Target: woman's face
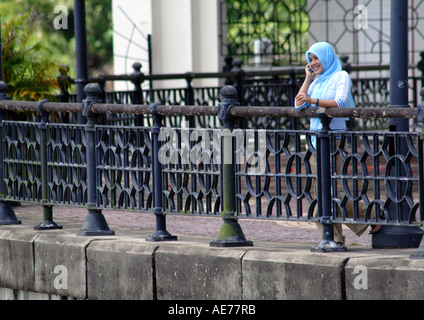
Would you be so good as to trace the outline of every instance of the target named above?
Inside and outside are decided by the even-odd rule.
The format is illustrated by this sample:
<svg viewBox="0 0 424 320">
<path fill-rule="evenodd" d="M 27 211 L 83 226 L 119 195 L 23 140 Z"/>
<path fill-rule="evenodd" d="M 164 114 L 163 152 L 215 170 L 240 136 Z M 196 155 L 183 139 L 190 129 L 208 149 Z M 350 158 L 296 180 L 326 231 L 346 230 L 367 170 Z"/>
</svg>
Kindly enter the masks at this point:
<svg viewBox="0 0 424 320">
<path fill-rule="evenodd" d="M 322 74 L 324 71 L 324 69 L 319 59 L 313 54 L 311 53 L 309 54 L 310 66 L 315 74 Z"/>
</svg>

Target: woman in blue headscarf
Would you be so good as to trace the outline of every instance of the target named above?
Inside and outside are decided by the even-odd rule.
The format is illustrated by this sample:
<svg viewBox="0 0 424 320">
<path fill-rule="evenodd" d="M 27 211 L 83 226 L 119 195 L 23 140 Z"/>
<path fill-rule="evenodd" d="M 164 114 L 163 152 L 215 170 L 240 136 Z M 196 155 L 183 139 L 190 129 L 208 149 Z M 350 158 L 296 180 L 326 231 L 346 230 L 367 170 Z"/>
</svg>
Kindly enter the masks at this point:
<svg viewBox="0 0 424 320">
<path fill-rule="evenodd" d="M 351 92 L 352 82 L 347 72 L 343 71 L 338 57 L 329 43 L 325 42 L 318 42 L 311 46 L 305 55 L 308 63 L 305 68 L 306 77 L 302 86 L 295 98 L 295 108 L 300 110 L 309 107 L 339 108 L 348 107 L 354 107 L 354 102 Z M 346 130 L 346 118 L 332 118 L 330 125 L 330 130 Z M 344 241 L 341 224 L 334 224 L 334 241 L 342 245 Z M 362 235 L 368 226 L 357 224 L 345 224 L 358 236 Z M 316 131 L 321 129 L 322 125 L 319 118 L 310 118 L 310 130 Z M 352 217 L 352 203 L 345 206 L 348 211 L 348 216 Z M 364 203 L 360 202 L 360 216 L 363 216 L 365 209 Z M 370 233 L 377 233 L 382 227 L 378 225 L 373 227 Z M 338 172 L 340 172 L 342 161 L 337 161 Z M 317 225 L 322 237 L 322 225 L 318 223 Z M 316 164 L 311 163 L 312 170 L 316 172 Z M 315 135 L 312 139 L 313 146 L 316 145 Z M 316 161 L 312 157 L 311 162 Z"/>
<path fill-rule="evenodd" d="M 351 93 L 352 82 L 347 72 L 343 71 L 338 57 L 329 43 L 325 42 L 318 42 L 311 46 L 305 55 L 308 63 L 305 68 L 306 78 L 299 92 L 295 98 L 295 107 L 298 109 L 303 109 L 311 106 L 316 107 L 333 108 L 354 107 L 354 102 Z M 346 118 L 333 118 L 330 124 L 331 130 L 345 130 L 346 126 Z M 321 130 L 321 123 L 318 118 L 310 118 L 310 130 Z"/>
</svg>

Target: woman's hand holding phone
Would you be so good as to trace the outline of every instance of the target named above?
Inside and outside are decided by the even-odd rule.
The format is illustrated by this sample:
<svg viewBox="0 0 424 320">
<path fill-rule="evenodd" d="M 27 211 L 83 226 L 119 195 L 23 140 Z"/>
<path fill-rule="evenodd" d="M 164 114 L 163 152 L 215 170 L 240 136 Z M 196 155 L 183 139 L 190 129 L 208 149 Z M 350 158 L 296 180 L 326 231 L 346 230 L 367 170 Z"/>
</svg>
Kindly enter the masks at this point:
<svg viewBox="0 0 424 320">
<path fill-rule="evenodd" d="M 307 64 L 305 70 L 306 75 L 314 76 L 314 73 L 312 69 L 309 64 Z"/>
</svg>

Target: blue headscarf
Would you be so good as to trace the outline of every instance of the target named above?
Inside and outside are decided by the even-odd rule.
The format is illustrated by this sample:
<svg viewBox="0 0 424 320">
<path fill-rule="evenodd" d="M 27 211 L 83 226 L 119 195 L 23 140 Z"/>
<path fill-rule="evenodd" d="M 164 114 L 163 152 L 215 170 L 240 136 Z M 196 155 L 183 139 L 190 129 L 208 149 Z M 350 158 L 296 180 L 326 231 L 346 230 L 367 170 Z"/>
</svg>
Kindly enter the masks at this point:
<svg viewBox="0 0 424 320">
<path fill-rule="evenodd" d="M 310 64 L 309 54 L 313 54 L 318 58 L 322 65 L 324 70 L 322 74 L 314 81 L 318 81 L 317 82 L 313 92 L 313 97 L 320 99 L 325 99 L 328 88 L 327 84 L 332 75 L 342 70 L 341 64 L 339 58 L 335 53 L 332 47 L 329 43 L 325 42 L 318 42 L 313 45 L 310 48 L 305 54 L 307 62 Z"/>
<path fill-rule="evenodd" d="M 332 46 L 326 42 L 318 42 L 313 45 L 310 48 L 305 54 L 308 64 L 310 64 L 309 54 L 315 55 L 320 61 L 323 67 L 323 72 L 320 76 L 315 79 L 316 83 L 315 87 L 311 95 L 311 98 L 326 99 L 326 95 L 328 90 L 328 84 L 331 77 L 336 73 L 342 71 L 342 67 L 340 61 L 338 57 L 335 53 Z M 310 121 L 312 130 L 318 130 L 321 126 L 321 121 L 317 118 L 311 118 Z M 346 107 L 354 107 L 354 101 L 351 93 Z M 338 121 L 347 120 L 349 118 L 340 118 Z M 313 144 L 315 145 L 315 136 L 312 139 Z"/>
</svg>

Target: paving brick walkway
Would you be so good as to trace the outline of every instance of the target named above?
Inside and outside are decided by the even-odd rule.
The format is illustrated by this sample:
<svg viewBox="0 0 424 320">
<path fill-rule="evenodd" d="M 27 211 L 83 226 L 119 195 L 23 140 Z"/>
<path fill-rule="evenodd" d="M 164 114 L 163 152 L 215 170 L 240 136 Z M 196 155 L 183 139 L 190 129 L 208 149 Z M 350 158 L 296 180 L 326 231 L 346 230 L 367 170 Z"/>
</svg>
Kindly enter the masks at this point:
<svg viewBox="0 0 424 320">
<path fill-rule="evenodd" d="M 318 244 L 321 240 L 314 224 L 310 222 L 268 221 L 249 219 L 240 219 L 239 222 L 247 239 L 253 241 L 269 241 L 287 243 L 309 243 L 313 245 Z M 222 223 L 222 219 L 215 217 L 187 216 L 181 215 L 167 215 L 167 230 L 173 235 L 177 236 L 183 234 L 205 236 L 210 237 L 213 241 L 217 236 Z M 104 210 L 103 213 L 112 230 L 116 226 L 139 228 L 141 232 L 151 231 L 155 229 L 155 218 L 152 213 L 115 211 Z M 56 223 L 60 224 L 60 220 L 73 220 L 82 224 L 87 214 L 87 210 L 73 207 L 53 207 L 53 216 Z M 347 228 L 343 227 L 347 246 L 356 245 L 371 245 L 371 237 L 367 231 L 359 238 Z M 30 205 L 24 204 L 21 206 L 13 208 L 18 217 L 23 214 L 39 215 L 40 223 L 43 218 L 42 207 L 37 205 Z"/>
</svg>

